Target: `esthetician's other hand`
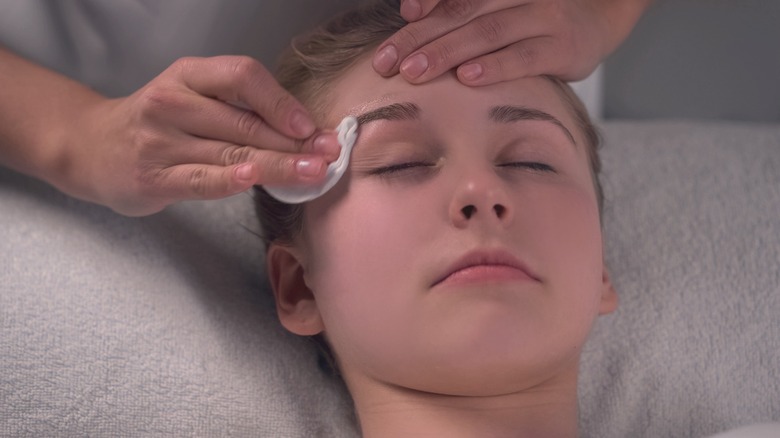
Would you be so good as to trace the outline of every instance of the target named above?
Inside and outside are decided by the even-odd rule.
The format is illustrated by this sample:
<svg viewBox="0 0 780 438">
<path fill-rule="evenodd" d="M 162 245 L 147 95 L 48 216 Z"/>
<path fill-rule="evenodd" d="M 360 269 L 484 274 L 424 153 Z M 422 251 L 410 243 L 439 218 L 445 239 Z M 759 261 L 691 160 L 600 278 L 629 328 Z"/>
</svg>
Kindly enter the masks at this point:
<svg viewBox="0 0 780 438">
<path fill-rule="evenodd" d="M 587 77 L 605 57 L 615 50 L 628 35 L 651 0 L 401 0 L 401 14 L 410 23 L 382 44 L 376 52 L 373 63 L 375 70 L 386 77 L 399 73 L 411 83 L 424 83 L 455 67 L 460 81 L 468 85 L 485 85 L 532 75 L 549 74 L 565 80 L 578 80 Z"/>
<path fill-rule="evenodd" d="M 133 216 L 152 214 L 175 202 L 193 199 L 217 199 L 241 192 L 256 184 L 311 184 L 323 181 L 328 163 L 338 156 L 339 148 L 335 133 L 318 132 L 304 107 L 277 84 L 270 73 L 259 63 L 249 58 L 232 56 L 180 59 L 149 83 L 128 97 L 108 99 L 69 79 L 0 50 L 5 68 L 0 70 L 7 83 L 18 83 L 21 89 L 1 91 L 0 116 L 0 163 L 45 180 L 69 195 L 107 206 L 120 213 Z"/>
</svg>

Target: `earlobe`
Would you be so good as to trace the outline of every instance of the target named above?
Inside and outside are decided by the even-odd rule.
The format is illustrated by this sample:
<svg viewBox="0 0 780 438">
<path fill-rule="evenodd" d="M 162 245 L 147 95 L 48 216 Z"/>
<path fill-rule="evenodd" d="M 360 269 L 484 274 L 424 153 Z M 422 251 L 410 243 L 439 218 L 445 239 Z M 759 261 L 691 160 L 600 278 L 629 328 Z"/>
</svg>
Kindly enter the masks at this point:
<svg viewBox="0 0 780 438">
<path fill-rule="evenodd" d="M 267 270 L 276 303 L 277 314 L 283 326 L 292 333 L 304 336 L 311 336 L 321 333 L 324 328 L 314 295 L 305 283 L 303 266 L 291 247 L 276 244 L 272 244 L 267 253 Z"/>
<path fill-rule="evenodd" d="M 617 307 L 619 299 L 616 291 L 611 281 L 607 268 L 604 266 L 602 280 L 602 291 L 599 309 L 599 314 L 602 315 L 612 313 Z"/>
</svg>

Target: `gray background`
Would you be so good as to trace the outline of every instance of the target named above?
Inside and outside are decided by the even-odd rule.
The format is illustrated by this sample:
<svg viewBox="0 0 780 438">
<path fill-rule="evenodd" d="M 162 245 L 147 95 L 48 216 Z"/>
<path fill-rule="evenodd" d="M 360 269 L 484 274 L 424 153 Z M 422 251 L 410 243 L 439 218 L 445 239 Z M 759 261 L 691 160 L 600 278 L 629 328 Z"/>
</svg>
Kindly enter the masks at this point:
<svg viewBox="0 0 780 438">
<path fill-rule="evenodd" d="M 604 118 L 684 118 L 776 122 L 780 120 L 780 0 L 657 0 L 641 19 L 631 36 L 604 64 Z"/>
<path fill-rule="evenodd" d="M 44 0 L 0 0 L 0 43 L 34 60 L 79 80 L 110 96 L 126 95 L 140 87 L 162 71 L 180 55 L 249 54 L 271 67 L 279 49 L 285 45 L 291 36 L 358 0 L 292 0 L 264 2 L 248 2 L 244 0 L 168 0 L 161 2 L 138 0 L 112 0 L 110 6 L 103 0 L 52 2 Z M 603 83 L 586 91 L 595 113 L 606 119 L 677 118 L 780 122 L 780 0 L 656 0 L 639 22 L 631 36 L 605 63 L 601 71 Z"/>
</svg>

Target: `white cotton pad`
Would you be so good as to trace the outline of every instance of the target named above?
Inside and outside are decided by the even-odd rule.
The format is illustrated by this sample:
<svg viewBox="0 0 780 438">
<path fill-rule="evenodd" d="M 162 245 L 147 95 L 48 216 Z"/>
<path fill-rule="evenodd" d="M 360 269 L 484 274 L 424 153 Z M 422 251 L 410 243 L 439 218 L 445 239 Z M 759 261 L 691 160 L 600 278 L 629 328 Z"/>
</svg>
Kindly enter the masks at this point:
<svg viewBox="0 0 780 438">
<path fill-rule="evenodd" d="M 330 163 L 327 169 L 324 184 L 317 186 L 264 186 L 265 190 L 276 199 L 282 202 L 290 204 L 297 204 L 309 201 L 321 196 L 329 190 L 337 183 L 348 168 L 351 152 L 357 138 L 358 120 L 352 116 L 348 116 L 343 119 L 336 129 L 338 134 L 338 141 L 341 147 L 340 155 L 334 162 Z"/>
</svg>

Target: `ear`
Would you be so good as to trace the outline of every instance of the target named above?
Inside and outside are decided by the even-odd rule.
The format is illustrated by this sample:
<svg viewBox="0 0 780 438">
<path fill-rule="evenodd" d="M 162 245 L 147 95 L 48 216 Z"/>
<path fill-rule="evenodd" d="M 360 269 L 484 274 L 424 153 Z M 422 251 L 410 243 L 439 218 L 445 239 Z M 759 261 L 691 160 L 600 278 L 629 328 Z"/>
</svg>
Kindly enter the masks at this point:
<svg viewBox="0 0 780 438">
<path fill-rule="evenodd" d="M 604 265 L 602 279 L 602 290 L 601 299 L 599 307 L 599 314 L 602 315 L 612 313 L 617 307 L 619 301 L 617 293 L 612 283 L 606 266 Z"/>
<path fill-rule="evenodd" d="M 293 248 L 272 243 L 267 254 L 267 270 L 275 298 L 277 313 L 281 323 L 288 330 L 293 333 L 304 336 L 311 336 L 322 332 L 324 328 L 321 317 L 319 313 L 314 295 L 305 283 L 303 266 Z"/>
</svg>

